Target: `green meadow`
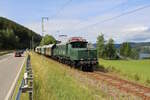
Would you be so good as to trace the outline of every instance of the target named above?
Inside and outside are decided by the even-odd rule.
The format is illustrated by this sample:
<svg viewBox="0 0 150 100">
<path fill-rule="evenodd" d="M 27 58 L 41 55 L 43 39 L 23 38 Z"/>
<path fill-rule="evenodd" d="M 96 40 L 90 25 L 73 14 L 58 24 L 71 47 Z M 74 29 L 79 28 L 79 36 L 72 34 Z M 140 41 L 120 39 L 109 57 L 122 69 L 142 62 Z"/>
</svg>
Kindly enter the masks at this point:
<svg viewBox="0 0 150 100">
<path fill-rule="evenodd" d="M 117 73 L 115 74 L 120 75 L 127 79 L 137 81 L 145 85 L 146 85 L 150 86 L 150 59 L 142 60 L 109 60 L 99 59 L 99 64 L 109 71 L 112 72 Z"/>
</svg>

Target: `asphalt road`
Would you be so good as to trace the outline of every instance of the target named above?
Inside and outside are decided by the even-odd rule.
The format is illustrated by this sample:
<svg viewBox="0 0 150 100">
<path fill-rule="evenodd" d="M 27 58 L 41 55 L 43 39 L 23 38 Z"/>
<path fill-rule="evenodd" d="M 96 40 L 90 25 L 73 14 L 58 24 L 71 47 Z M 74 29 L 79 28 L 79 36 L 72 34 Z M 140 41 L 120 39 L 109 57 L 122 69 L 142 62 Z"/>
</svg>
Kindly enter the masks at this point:
<svg viewBox="0 0 150 100">
<path fill-rule="evenodd" d="M 14 57 L 14 55 L 12 52 L 11 54 L 7 54 L 7 55 L 0 56 L 0 100 L 4 100 L 8 93 L 16 77 L 18 72 L 19 72 L 19 68 L 20 69 L 24 59 L 24 57 Z"/>
</svg>

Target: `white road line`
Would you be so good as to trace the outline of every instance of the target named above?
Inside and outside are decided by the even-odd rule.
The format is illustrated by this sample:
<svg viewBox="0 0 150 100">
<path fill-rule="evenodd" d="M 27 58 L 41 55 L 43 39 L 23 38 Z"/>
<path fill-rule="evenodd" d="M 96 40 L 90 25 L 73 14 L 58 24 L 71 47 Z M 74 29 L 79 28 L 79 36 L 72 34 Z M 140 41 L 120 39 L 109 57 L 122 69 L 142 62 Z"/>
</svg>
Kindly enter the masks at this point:
<svg viewBox="0 0 150 100">
<path fill-rule="evenodd" d="M 11 56 L 6 58 L 5 58 L 1 60 L 0 59 L 0 63 L 7 60 L 12 57 L 11 55 L 13 55 L 12 53 L 8 54 L 5 55 L 9 55 Z"/>
<path fill-rule="evenodd" d="M 22 70 L 23 66 L 25 62 L 26 57 L 25 57 L 21 66 L 19 70 L 15 79 L 10 88 L 8 93 L 7 94 L 5 98 L 5 100 L 7 100 L 11 99 L 13 91 L 14 91 L 16 83 L 17 83 L 19 77 Z"/>
<path fill-rule="evenodd" d="M 0 63 L 6 61 L 10 58 L 12 57 L 10 57 L 0 60 Z"/>
</svg>

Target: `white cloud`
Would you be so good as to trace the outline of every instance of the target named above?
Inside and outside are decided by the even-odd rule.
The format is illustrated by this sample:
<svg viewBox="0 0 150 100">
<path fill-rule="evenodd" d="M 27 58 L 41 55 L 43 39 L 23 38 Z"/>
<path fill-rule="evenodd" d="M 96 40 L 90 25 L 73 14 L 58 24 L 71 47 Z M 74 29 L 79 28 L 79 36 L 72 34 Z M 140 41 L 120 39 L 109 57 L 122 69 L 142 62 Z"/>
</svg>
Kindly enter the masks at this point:
<svg viewBox="0 0 150 100">
<path fill-rule="evenodd" d="M 97 39 L 98 34 L 102 32 L 104 35 L 106 39 L 112 38 L 118 43 L 125 41 L 145 41 L 149 39 L 150 37 L 150 31 L 149 26 L 141 25 L 132 24 L 134 25 L 123 25 L 117 24 L 117 23 L 113 25 L 114 24 L 107 24 L 99 25 L 96 27 L 90 27 L 87 29 L 76 31 L 79 29 L 90 24 L 90 23 L 94 23 L 91 21 L 87 22 L 79 20 L 71 20 L 63 19 L 65 20 L 60 19 L 62 20 L 54 20 L 47 22 L 45 22 L 45 29 L 46 33 L 50 34 L 58 38 L 58 35 L 63 34 L 68 35 L 68 37 L 75 36 L 81 36 L 87 39 L 91 42 L 96 42 L 96 37 Z M 41 22 L 34 22 L 36 23 L 27 24 L 25 25 L 29 28 L 33 30 L 38 33 L 41 33 Z M 80 23 L 82 24 L 79 24 Z"/>
<path fill-rule="evenodd" d="M 142 41 L 149 41 L 150 35 L 150 24 L 148 23 L 150 20 L 149 18 L 150 14 L 148 13 L 150 9 L 146 9 L 142 11 L 137 12 L 111 21 L 103 23 L 99 23 L 95 25 L 89 27 L 85 27 L 92 24 L 103 21 L 103 20 L 108 19 L 121 13 L 123 12 L 121 11 L 112 11 L 108 13 L 101 14 L 101 13 L 94 17 L 88 17 L 88 15 L 85 19 L 79 18 L 77 18 L 81 16 L 79 15 L 85 15 L 83 14 L 90 12 L 92 10 L 97 8 L 91 8 L 94 4 L 89 4 L 91 3 L 87 4 L 81 4 L 76 7 L 77 6 L 74 6 L 68 7 L 68 10 L 61 12 L 60 16 L 57 16 L 59 17 L 51 20 L 50 18 L 49 22 L 45 22 L 45 28 L 46 32 L 44 33 L 48 33 L 53 35 L 56 37 L 61 34 L 65 34 L 69 36 L 67 37 L 74 36 L 81 36 L 87 39 L 92 42 L 96 42 L 96 39 L 99 33 L 103 33 L 106 39 L 112 38 L 118 43 L 125 41 L 137 41 L 135 42 Z M 41 22 L 39 21 L 40 22 L 36 22 L 25 24 L 28 27 L 39 33 L 41 33 Z M 120 2 L 112 2 L 116 5 L 124 2 L 128 0 L 117 0 Z M 88 6 L 90 5 L 90 7 L 87 7 L 88 4 Z M 98 2 L 97 5 L 96 7 L 98 6 Z M 97 11 L 99 10 L 98 8 Z M 70 15 L 70 19 L 69 17 Z"/>
<path fill-rule="evenodd" d="M 124 30 L 124 32 L 130 33 L 131 31 L 131 33 L 134 32 L 141 32 L 146 31 L 150 28 L 149 27 L 143 26 L 139 26 L 130 28 Z"/>
</svg>

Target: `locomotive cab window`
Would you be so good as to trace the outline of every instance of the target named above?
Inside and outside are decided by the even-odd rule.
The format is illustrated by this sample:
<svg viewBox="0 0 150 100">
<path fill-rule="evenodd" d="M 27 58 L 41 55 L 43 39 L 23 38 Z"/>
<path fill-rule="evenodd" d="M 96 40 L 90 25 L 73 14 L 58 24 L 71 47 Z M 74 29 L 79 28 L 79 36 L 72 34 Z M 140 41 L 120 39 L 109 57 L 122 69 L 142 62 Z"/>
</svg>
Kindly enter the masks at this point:
<svg viewBox="0 0 150 100">
<path fill-rule="evenodd" d="M 75 42 L 71 43 L 72 47 L 73 48 L 87 48 L 87 42 Z"/>
</svg>

